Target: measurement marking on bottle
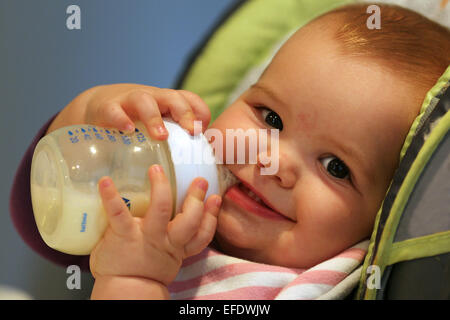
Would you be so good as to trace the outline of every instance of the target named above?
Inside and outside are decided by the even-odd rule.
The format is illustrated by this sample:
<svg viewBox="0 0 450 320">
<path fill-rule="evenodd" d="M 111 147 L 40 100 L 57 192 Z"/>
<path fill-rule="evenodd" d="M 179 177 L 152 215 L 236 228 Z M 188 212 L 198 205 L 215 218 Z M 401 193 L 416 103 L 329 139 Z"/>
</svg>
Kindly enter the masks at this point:
<svg viewBox="0 0 450 320">
<path fill-rule="evenodd" d="M 87 219 L 87 213 L 83 213 L 82 221 L 81 225 L 81 229 L 80 232 L 84 232 L 86 231 Z"/>
<path fill-rule="evenodd" d="M 120 136 L 122 137 L 122 142 L 127 145 L 130 145 L 131 143 L 131 141 L 129 137 L 125 135 Z"/>
<path fill-rule="evenodd" d="M 102 135 L 98 133 L 95 133 L 95 137 L 99 140 L 103 140 L 104 139 Z"/>
<path fill-rule="evenodd" d="M 97 140 L 105 140 L 109 141 L 113 143 L 120 142 L 128 146 L 133 144 L 137 140 L 140 144 L 148 140 L 143 133 L 136 128 L 135 131 L 135 136 L 125 135 L 122 131 L 118 130 L 119 131 L 98 128 L 94 126 L 90 126 L 86 128 L 77 128 L 67 131 L 69 139 L 73 144 L 77 143 L 81 140 L 85 141 L 94 139 Z"/>
</svg>

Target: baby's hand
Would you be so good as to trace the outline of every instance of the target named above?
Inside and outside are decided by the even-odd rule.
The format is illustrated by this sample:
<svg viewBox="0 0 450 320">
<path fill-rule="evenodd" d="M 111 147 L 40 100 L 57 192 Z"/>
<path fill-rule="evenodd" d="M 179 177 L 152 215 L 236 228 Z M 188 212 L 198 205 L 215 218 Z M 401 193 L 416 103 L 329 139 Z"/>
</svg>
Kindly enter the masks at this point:
<svg viewBox="0 0 450 320">
<path fill-rule="evenodd" d="M 204 204 L 204 199 L 208 185 L 207 181 L 202 178 L 197 178 L 192 182 L 182 207 L 182 212 L 176 215 L 174 219 L 170 221 L 172 213 L 172 200 L 170 184 L 159 165 L 154 165 L 149 168 L 148 173 L 151 185 L 150 204 L 145 216 L 141 218 L 133 217 L 109 177 L 102 177 L 99 182 L 99 190 L 108 219 L 109 225 L 102 238 L 91 253 L 90 260 L 90 270 L 96 281 L 100 278 L 123 277 L 132 279 L 141 278 L 152 280 L 167 286 L 176 276 L 184 258 L 198 253 L 206 247 L 212 239 L 216 228 L 217 216 L 221 200 L 219 195 L 211 195 Z"/>
<path fill-rule="evenodd" d="M 115 84 L 96 87 L 96 89 L 87 102 L 84 117 L 84 123 L 115 128 L 127 132 L 134 132 L 134 125 L 133 121 L 140 120 L 146 127 L 151 138 L 159 140 L 163 140 L 167 138 L 168 134 L 163 124 L 162 115 L 166 115 L 170 114 L 171 118 L 177 122 L 192 134 L 194 133 L 194 120 L 202 121 L 202 132 L 206 129 L 209 123 L 211 115 L 208 107 L 204 101 L 197 95 L 191 92 L 184 90 L 163 89 L 149 86 L 133 84 Z"/>
</svg>

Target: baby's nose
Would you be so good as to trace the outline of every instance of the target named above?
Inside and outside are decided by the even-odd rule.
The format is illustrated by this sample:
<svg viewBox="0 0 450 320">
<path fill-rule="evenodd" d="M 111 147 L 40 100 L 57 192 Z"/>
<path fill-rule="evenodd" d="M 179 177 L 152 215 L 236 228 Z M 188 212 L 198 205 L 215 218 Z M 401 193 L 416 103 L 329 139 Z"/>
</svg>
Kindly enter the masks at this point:
<svg viewBox="0 0 450 320">
<path fill-rule="evenodd" d="M 297 180 L 297 171 L 295 166 L 293 162 L 284 154 L 280 152 L 277 158 L 267 157 L 267 155 L 263 153 L 259 153 L 257 159 L 257 165 L 260 170 L 260 174 L 265 175 L 271 175 L 276 178 L 279 185 L 284 188 L 290 188 L 294 186 Z"/>
</svg>

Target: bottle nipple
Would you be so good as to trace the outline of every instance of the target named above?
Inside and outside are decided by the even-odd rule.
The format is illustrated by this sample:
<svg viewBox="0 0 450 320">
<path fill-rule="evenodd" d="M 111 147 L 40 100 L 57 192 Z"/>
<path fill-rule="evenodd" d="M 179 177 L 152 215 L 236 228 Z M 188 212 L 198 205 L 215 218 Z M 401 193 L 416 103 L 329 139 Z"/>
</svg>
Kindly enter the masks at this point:
<svg viewBox="0 0 450 320">
<path fill-rule="evenodd" d="M 223 165 L 218 163 L 217 167 L 219 180 L 219 189 L 222 196 L 230 187 L 239 183 L 239 179 L 227 168 Z"/>
</svg>

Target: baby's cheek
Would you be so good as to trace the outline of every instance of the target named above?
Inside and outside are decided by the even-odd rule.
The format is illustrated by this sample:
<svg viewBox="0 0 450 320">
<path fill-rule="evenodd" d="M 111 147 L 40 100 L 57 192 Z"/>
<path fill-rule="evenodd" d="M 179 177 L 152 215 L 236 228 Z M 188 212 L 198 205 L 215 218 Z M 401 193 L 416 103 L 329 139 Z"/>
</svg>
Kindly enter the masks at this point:
<svg viewBox="0 0 450 320">
<path fill-rule="evenodd" d="M 353 228 L 359 225 L 358 221 L 358 216 L 359 204 L 353 199 L 324 186 L 320 187 L 316 187 L 316 192 L 312 192 L 307 199 L 298 201 L 297 206 L 298 213 L 297 214 L 299 222 L 303 225 L 303 228 L 308 228 L 310 232 L 314 234 L 314 237 L 330 239 L 330 237 L 340 238 L 351 232 Z M 309 188 L 313 189 L 312 184 Z"/>
<path fill-rule="evenodd" d="M 351 206 L 352 200 L 339 193 L 323 183 L 311 182 L 302 187 L 297 198 L 297 210 L 299 214 L 299 219 L 304 220 L 308 220 L 312 219 L 316 221 L 327 221 L 334 220 L 347 215 Z"/>
</svg>

